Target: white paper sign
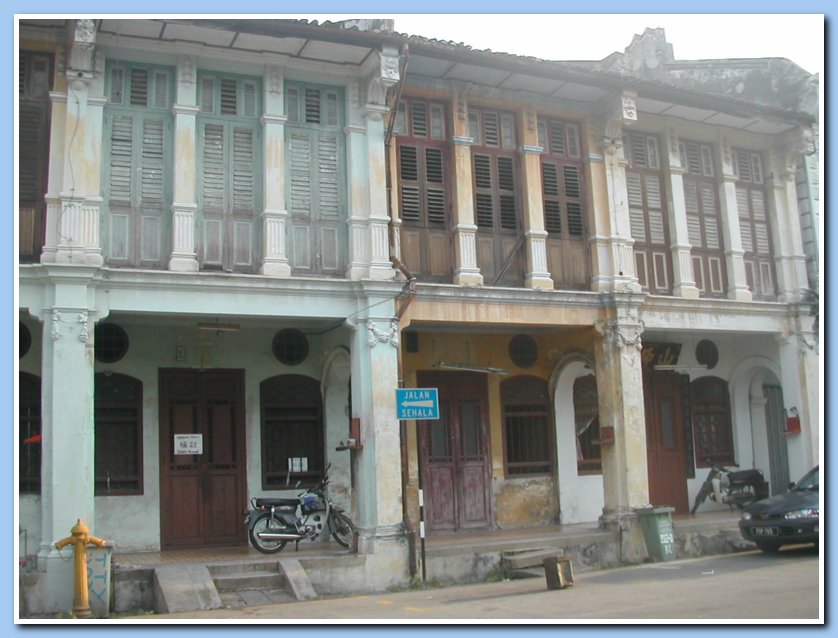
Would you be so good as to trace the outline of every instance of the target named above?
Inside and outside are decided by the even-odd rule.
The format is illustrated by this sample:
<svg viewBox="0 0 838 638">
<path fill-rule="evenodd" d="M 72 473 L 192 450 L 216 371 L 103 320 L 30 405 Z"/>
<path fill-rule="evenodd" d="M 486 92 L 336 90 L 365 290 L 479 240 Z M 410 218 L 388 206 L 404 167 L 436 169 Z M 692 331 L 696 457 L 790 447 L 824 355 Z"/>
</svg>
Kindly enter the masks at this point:
<svg viewBox="0 0 838 638">
<path fill-rule="evenodd" d="M 198 455 L 203 453 L 203 436 L 200 434 L 174 434 L 174 453 L 177 455 Z"/>
</svg>

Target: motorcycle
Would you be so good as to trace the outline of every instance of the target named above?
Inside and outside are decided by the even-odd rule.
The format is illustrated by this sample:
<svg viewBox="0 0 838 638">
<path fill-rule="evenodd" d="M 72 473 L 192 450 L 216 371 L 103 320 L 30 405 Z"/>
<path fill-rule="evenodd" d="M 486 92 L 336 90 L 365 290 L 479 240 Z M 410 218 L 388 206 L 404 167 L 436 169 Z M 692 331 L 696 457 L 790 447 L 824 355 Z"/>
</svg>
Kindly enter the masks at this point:
<svg viewBox="0 0 838 638">
<path fill-rule="evenodd" d="M 304 490 L 294 498 L 270 498 L 252 497 L 251 502 L 251 509 L 245 512 L 244 524 L 248 527 L 248 535 L 255 549 L 266 554 L 272 554 L 280 552 L 290 540 L 296 543 L 307 538 L 314 540 L 320 536 L 324 529 L 343 547 L 348 548 L 352 542 L 355 532 L 355 526 L 342 508 L 332 503 L 325 492 L 328 480 L 328 465 L 322 480 L 314 487 Z"/>
<path fill-rule="evenodd" d="M 725 504 L 743 509 L 750 504 L 768 497 L 768 485 L 759 469 L 733 471 L 720 464 L 713 463 L 710 470 L 697 495 L 690 513 L 694 515 L 699 506 L 709 497 L 718 504 Z M 730 467 L 739 467 L 735 464 Z"/>
</svg>

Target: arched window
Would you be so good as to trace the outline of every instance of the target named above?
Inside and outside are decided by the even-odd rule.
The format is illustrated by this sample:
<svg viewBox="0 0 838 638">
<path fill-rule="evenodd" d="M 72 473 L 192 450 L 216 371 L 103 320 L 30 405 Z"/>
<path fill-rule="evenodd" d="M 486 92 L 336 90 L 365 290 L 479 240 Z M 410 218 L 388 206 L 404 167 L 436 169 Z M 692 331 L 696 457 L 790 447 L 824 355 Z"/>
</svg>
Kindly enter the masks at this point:
<svg viewBox="0 0 838 638">
<path fill-rule="evenodd" d="M 142 382 L 130 376 L 112 373 L 97 373 L 94 378 L 95 468 L 95 492 L 96 496 L 119 495 L 138 495 L 143 493 L 142 416 Z"/>
<path fill-rule="evenodd" d="M 696 461 L 697 467 L 708 467 L 712 462 L 731 464 L 735 463 L 733 446 L 728 385 L 724 380 L 717 377 L 703 377 L 691 382 L 692 414 Z"/>
<path fill-rule="evenodd" d="M 596 380 L 593 374 L 578 378 L 574 381 L 573 398 L 575 421 L 575 430 L 577 446 L 577 469 L 579 474 L 594 474 L 601 473 L 601 448 L 599 443 L 600 433 L 600 427 L 598 409 L 598 398 Z"/>
<path fill-rule="evenodd" d="M 21 494 L 28 493 L 39 494 L 41 486 L 41 379 L 37 376 L 22 371 L 19 375 L 19 490 Z"/>
<path fill-rule="evenodd" d="M 550 423 L 549 395 L 546 381 L 532 376 L 517 376 L 502 382 L 501 389 L 503 408 L 506 472 L 508 476 L 542 474 L 549 474 L 552 470 L 552 441 Z"/>
<path fill-rule="evenodd" d="M 312 485 L 321 479 L 323 468 L 323 448 L 324 442 L 322 407 L 320 385 L 317 380 L 301 375 L 280 375 L 263 381 L 260 386 L 262 460 L 262 489 L 279 489 L 295 486 L 299 481 L 301 485 Z"/>
</svg>

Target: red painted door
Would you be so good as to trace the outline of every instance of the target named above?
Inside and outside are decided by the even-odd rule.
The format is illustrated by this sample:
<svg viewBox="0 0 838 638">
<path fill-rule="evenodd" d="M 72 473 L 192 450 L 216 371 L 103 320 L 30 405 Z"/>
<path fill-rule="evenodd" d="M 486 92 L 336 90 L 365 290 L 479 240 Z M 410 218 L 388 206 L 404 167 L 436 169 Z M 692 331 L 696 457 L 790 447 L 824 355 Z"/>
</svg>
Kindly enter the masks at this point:
<svg viewBox="0 0 838 638">
<path fill-rule="evenodd" d="M 161 544 L 163 548 L 239 544 L 246 543 L 245 530 L 241 522 L 241 513 L 246 505 L 246 494 L 243 386 L 244 374 L 242 370 L 160 370 L 161 522 Z M 184 437 L 179 435 L 190 435 L 189 440 L 199 443 L 200 448 L 183 449 Z"/>
<path fill-rule="evenodd" d="M 688 512 L 687 475 L 685 435 L 682 398 L 683 386 L 681 375 L 671 372 L 648 372 L 644 378 L 647 442 L 647 454 L 650 503 L 656 506 L 673 506 L 677 512 Z"/>
<path fill-rule="evenodd" d="M 419 387 L 435 387 L 439 389 L 440 420 L 418 422 L 426 524 L 430 531 L 450 531 L 488 527 L 491 523 L 491 459 L 490 455 L 486 379 L 481 373 L 419 373 L 418 380 Z"/>
</svg>

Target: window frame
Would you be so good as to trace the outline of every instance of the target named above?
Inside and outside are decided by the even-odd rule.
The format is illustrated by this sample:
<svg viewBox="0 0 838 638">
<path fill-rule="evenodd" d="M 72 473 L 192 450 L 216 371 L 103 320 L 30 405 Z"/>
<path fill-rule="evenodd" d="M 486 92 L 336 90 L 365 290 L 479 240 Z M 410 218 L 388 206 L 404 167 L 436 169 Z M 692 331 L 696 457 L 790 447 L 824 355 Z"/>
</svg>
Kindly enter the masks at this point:
<svg viewBox="0 0 838 638">
<path fill-rule="evenodd" d="M 602 475 L 602 446 L 596 442 L 600 439 L 600 429 L 597 382 L 594 373 L 575 378 L 572 389 L 573 403 L 574 425 L 574 439 L 576 443 L 577 457 L 577 475 Z M 582 433 L 578 432 L 580 416 L 578 412 L 580 407 L 585 407 L 587 412 L 583 416 L 592 418 Z M 584 459 L 584 446 L 580 439 L 580 434 L 584 434 L 588 447 L 597 451 L 599 455 Z M 584 388 L 585 384 L 592 384 L 592 388 Z M 587 400 L 580 406 L 582 398 Z M 583 391 L 587 396 L 583 397 Z"/>
<path fill-rule="evenodd" d="M 761 154 L 751 150 L 732 148 L 734 173 L 737 178 L 736 188 L 737 202 L 737 219 L 739 224 L 746 275 L 746 280 L 754 300 L 772 301 L 776 299 L 777 291 L 777 279 L 774 258 L 774 249 L 770 210 L 771 203 Z M 759 236 L 758 227 L 765 227 L 764 241 L 767 247 L 767 253 L 758 249 Z M 755 203 L 760 198 L 764 219 L 757 218 Z"/>
<path fill-rule="evenodd" d="M 708 468 L 714 463 L 729 465 L 735 465 L 735 454 L 733 430 L 733 418 L 731 410 L 730 393 L 728 383 L 722 378 L 715 376 L 702 376 L 690 382 L 690 397 L 694 455 L 697 468 Z M 707 426 L 702 424 L 699 420 L 703 415 L 722 415 L 725 419 L 721 425 L 725 428 L 720 436 L 724 445 L 707 450 L 703 450 L 700 444 L 703 433 Z M 699 392 L 703 391 L 705 386 L 712 386 L 721 390 L 719 400 L 712 400 L 698 396 Z"/>
<path fill-rule="evenodd" d="M 326 438 L 324 409 L 318 381 L 308 376 L 295 374 L 280 374 L 264 380 L 259 385 L 260 399 L 261 486 L 263 490 L 280 490 L 314 486 L 323 478 L 325 458 L 325 444 Z M 283 440 L 300 442 L 299 433 L 294 430 L 298 426 L 293 421 L 311 421 L 315 429 L 310 441 L 305 444 L 308 449 L 306 456 L 285 454 L 272 449 L 273 435 L 279 438 L 280 445 Z M 308 458 L 306 471 L 288 471 L 288 461 L 293 458 Z M 278 420 L 282 417 L 289 423 L 278 425 L 268 421 Z M 289 428 L 287 432 L 273 433 L 272 429 L 279 430 L 284 427 Z M 303 410 L 309 410 L 308 415 Z"/>
<path fill-rule="evenodd" d="M 671 234 L 669 226 L 666 188 L 663 171 L 661 166 L 660 141 L 656 134 L 637 131 L 626 133 L 623 139 L 625 154 L 628 164 L 625 169 L 629 212 L 632 235 L 636 275 L 642 288 L 653 294 L 671 295 L 673 291 L 673 271 L 671 248 Z M 650 221 L 650 213 L 653 210 L 659 213 L 662 233 L 661 241 L 654 240 L 655 230 Z M 649 184 L 652 179 L 657 182 L 659 206 L 653 206 L 650 200 Z M 641 201 L 634 205 L 631 184 L 634 175 L 639 181 Z M 643 238 L 636 237 L 638 219 L 643 225 Z M 643 214 L 641 218 L 634 214 L 635 210 Z M 661 274 L 664 279 L 661 286 L 660 278 Z"/>
<path fill-rule="evenodd" d="M 143 381 L 129 375 L 107 372 L 99 372 L 94 375 L 94 496 L 138 496 L 144 494 L 143 457 Z M 133 451 L 129 449 L 126 455 L 132 457 L 137 469 L 136 473 L 117 475 L 117 481 L 121 483 L 133 484 L 133 486 L 110 488 L 111 477 L 102 475 L 102 463 L 96 460 L 102 458 L 96 453 L 102 442 L 100 438 L 109 426 L 125 425 L 132 429 L 135 447 Z M 134 392 L 134 397 L 120 397 L 115 400 L 107 400 L 100 391 L 104 382 L 112 384 L 119 394 Z M 105 419 L 103 410 L 109 410 L 116 413 Z M 123 384 L 122 388 L 115 388 L 115 380 Z M 112 457 L 113 453 L 109 451 L 107 457 Z"/>
<path fill-rule="evenodd" d="M 557 238 L 586 240 L 588 235 L 587 211 L 585 197 L 584 166 L 581 155 L 580 127 L 577 123 L 540 115 L 538 123 L 538 140 L 541 148 L 540 163 L 542 194 L 544 205 L 544 227 L 549 235 Z M 555 169 L 556 193 L 549 193 L 545 171 L 547 165 Z M 578 192 L 575 196 L 571 194 L 567 179 L 567 168 L 575 169 Z M 553 221 L 548 213 L 548 204 L 558 204 L 558 224 Z M 579 208 L 578 221 L 571 225 L 570 204 L 577 204 Z M 579 232 L 571 232 L 571 227 L 579 225 Z M 555 138 L 561 135 L 561 143 Z"/>
<path fill-rule="evenodd" d="M 19 380 L 19 403 L 18 407 L 19 439 L 18 443 L 19 449 L 18 486 L 19 494 L 41 495 L 41 485 L 42 443 L 39 441 L 24 443 L 29 437 L 42 436 L 42 419 L 41 378 L 37 375 L 21 371 L 18 376 Z M 36 446 L 37 450 L 31 459 L 25 452 L 32 448 L 24 448 L 24 446 Z"/>
<path fill-rule="evenodd" d="M 712 145 L 690 140 L 681 140 L 678 145 L 683 171 L 683 183 L 689 242 L 691 246 L 691 259 L 693 266 L 693 277 L 702 297 L 725 298 L 727 288 L 727 273 L 723 225 Z M 710 246 L 708 229 L 713 223 L 716 227 L 716 239 L 717 247 Z M 687 194 L 694 187 L 694 197 Z M 707 194 L 711 195 L 712 203 L 708 201 Z M 694 207 L 694 212 L 690 211 L 691 202 Z M 714 265 L 717 270 L 713 272 Z"/>
<path fill-rule="evenodd" d="M 503 444 L 504 473 L 508 479 L 547 477 L 554 476 L 556 471 L 554 419 L 547 381 L 532 375 L 519 375 L 503 380 L 500 388 Z M 518 419 L 525 418 L 529 422 L 521 425 L 524 430 L 536 420 L 537 431 L 535 438 L 540 440 L 529 440 L 530 451 L 546 451 L 546 457 L 536 459 L 512 460 L 510 446 L 521 438 L 511 431 L 514 424 L 510 423 L 511 418 Z M 531 431 L 523 434 L 529 438 Z"/>
<path fill-rule="evenodd" d="M 46 194 L 48 186 L 51 119 L 51 101 L 49 95 L 53 85 L 55 57 L 50 53 L 20 49 L 18 53 L 19 64 L 18 89 L 18 168 L 18 191 L 19 229 L 18 258 L 20 262 L 32 262 L 39 260 L 45 240 Z M 35 62 L 45 65 L 45 80 L 42 88 L 36 81 L 36 74 L 28 71 Z"/>
</svg>

